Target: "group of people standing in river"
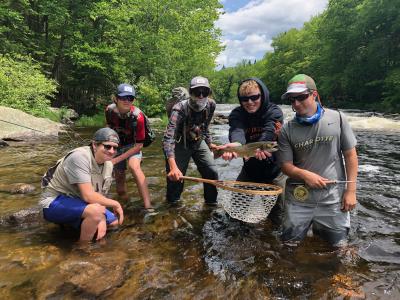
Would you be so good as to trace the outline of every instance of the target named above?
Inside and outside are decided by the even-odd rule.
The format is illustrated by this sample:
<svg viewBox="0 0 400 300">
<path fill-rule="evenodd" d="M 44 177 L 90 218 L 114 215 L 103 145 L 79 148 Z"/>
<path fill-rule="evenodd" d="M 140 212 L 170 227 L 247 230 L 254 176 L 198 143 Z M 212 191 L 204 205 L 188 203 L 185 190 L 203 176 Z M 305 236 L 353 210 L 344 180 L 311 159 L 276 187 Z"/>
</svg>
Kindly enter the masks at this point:
<svg viewBox="0 0 400 300">
<path fill-rule="evenodd" d="M 350 226 L 350 211 L 356 207 L 356 186 L 358 163 L 355 137 L 345 116 L 339 112 L 323 107 L 314 79 L 304 74 L 298 74 L 288 81 L 287 91 L 281 97 L 290 103 L 295 114 L 293 119 L 285 123 L 282 110 L 269 100 L 269 90 L 259 78 L 247 78 L 239 84 L 237 93 L 239 104 L 229 115 L 229 144 L 217 146 L 213 143 L 209 128 L 216 106 L 208 79 L 197 75 L 190 81 L 189 88 L 178 87 L 171 91 L 177 103 L 167 109 L 169 120 L 163 139 L 163 150 L 166 158 L 167 188 L 166 200 L 172 204 L 179 201 L 183 188 L 182 178 L 186 173 L 191 157 L 203 179 L 218 179 L 218 173 L 211 150 L 264 141 L 278 141 L 279 151 L 274 153 L 257 149 L 252 157 L 243 159 L 243 166 L 236 180 L 251 182 L 275 184 L 284 187 L 284 192 L 280 197 L 269 215 L 270 222 L 282 227 L 281 239 L 285 242 L 303 240 L 309 229 L 334 246 L 341 246 L 346 240 Z M 123 222 L 123 210 L 119 202 L 107 197 L 114 174 L 117 193 L 121 200 L 127 200 L 126 169 L 131 171 L 146 209 L 152 211 L 149 189 L 141 165 L 143 144 L 146 137 L 146 117 L 133 103 L 136 96 L 134 88 L 128 84 L 120 84 L 118 88 L 113 103 L 105 109 L 107 127 L 97 130 L 89 146 L 84 146 L 71 151 L 48 170 L 42 180 L 43 192 L 41 202 L 44 218 L 54 223 L 71 225 L 80 230 L 80 240 L 97 240 L 104 237 L 108 226 L 115 226 Z M 204 197 L 206 205 L 216 205 L 218 194 L 215 186 L 204 183 Z M 222 159 L 229 161 L 238 157 L 236 152 L 224 152 Z M 334 183 L 344 180 L 349 182 L 343 186 Z"/>
</svg>

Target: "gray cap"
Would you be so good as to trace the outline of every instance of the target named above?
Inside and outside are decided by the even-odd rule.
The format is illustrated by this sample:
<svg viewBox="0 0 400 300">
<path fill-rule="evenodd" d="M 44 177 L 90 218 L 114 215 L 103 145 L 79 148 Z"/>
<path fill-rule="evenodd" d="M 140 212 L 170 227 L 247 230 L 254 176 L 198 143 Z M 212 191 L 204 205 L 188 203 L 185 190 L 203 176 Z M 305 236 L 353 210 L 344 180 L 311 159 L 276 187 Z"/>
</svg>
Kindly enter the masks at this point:
<svg viewBox="0 0 400 300">
<path fill-rule="evenodd" d="M 98 130 L 97 130 L 94 135 L 93 137 L 93 141 L 98 142 L 112 142 L 118 144 L 120 143 L 120 140 L 118 134 L 113 129 L 109 128 L 102 128 Z"/>
<path fill-rule="evenodd" d="M 123 84 L 118 85 L 117 90 L 117 95 L 121 97 L 128 96 L 136 97 L 135 96 L 135 91 L 134 87 L 128 84 L 123 83 Z"/>
<path fill-rule="evenodd" d="M 190 85 L 190 89 L 196 88 L 199 87 L 205 87 L 210 88 L 209 82 L 207 78 L 200 76 L 195 76 L 191 81 Z"/>
</svg>

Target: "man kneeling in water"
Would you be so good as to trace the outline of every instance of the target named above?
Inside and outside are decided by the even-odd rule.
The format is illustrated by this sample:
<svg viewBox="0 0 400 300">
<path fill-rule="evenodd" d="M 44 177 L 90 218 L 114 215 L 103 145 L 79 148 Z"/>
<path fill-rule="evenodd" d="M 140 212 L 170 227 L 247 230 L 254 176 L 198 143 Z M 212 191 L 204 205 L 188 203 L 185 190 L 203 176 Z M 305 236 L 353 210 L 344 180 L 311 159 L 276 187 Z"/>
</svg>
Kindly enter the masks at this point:
<svg viewBox="0 0 400 300">
<path fill-rule="evenodd" d="M 42 179 L 42 186 L 44 190 L 39 204 L 43 207 L 43 215 L 47 221 L 59 224 L 68 224 L 80 230 L 80 241 L 99 240 L 105 236 L 107 229 L 107 225 L 115 226 L 123 223 L 123 210 L 119 202 L 106 197 L 112 182 L 112 174 L 113 166 L 110 160 L 115 156 L 119 143 L 118 133 L 109 128 L 102 128 L 97 131 L 90 146 L 79 147 L 71 151 L 46 172 Z M 106 207 L 113 207 L 114 213 L 109 211 Z"/>
</svg>

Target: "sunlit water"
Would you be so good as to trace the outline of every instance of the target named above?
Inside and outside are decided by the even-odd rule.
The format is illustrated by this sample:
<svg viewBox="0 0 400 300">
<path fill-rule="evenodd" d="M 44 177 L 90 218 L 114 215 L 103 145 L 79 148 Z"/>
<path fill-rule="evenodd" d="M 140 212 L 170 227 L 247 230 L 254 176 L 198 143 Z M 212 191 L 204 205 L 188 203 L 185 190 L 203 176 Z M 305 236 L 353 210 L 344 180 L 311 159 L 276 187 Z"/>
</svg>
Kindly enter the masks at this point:
<svg viewBox="0 0 400 300">
<path fill-rule="evenodd" d="M 0 149 L 0 185 L 21 182 L 34 184 L 38 191 L 28 195 L 0 194 L 0 298 L 26 299 L 31 298 L 59 298 L 170 299 L 255 299 L 330 298 L 350 296 L 374 299 L 400 299 L 400 208 L 399 198 L 400 186 L 400 120 L 358 111 L 345 111 L 357 135 L 359 160 L 358 209 L 352 213 L 352 229 L 350 235 L 350 248 L 342 253 L 331 248 L 316 238 L 308 237 L 298 248 L 281 245 L 278 236 L 280 230 L 265 222 L 254 225 L 248 225 L 229 219 L 220 207 L 213 209 L 203 206 L 202 185 L 188 182 L 179 207 L 169 207 L 165 202 L 165 183 L 164 160 L 161 150 L 160 139 L 144 151 L 143 169 L 148 177 L 153 203 L 157 209 L 158 215 L 147 215 L 143 212 L 133 180 L 129 177 L 130 202 L 124 204 L 126 222 L 117 230 L 108 233 L 104 242 L 78 246 L 76 232 L 44 222 L 36 215 L 12 219 L 10 214 L 35 206 L 39 197 L 39 180 L 44 171 L 69 149 L 86 144 L 94 129 L 79 129 L 78 134 L 49 139 L 42 142 L 22 143 L 13 142 L 11 147 Z M 241 163 L 239 159 L 230 163 L 217 159 L 220 179 L 234 179 L 240 170 Z M 227 141 L 227 125 L 216 125 L 211 128 L 215 139 L 222 144 Z M 218 106 L 218 111 L 228 114 L 232 106 Z M 293 111 L 284 105 L 285 114 L 289 119 Z M 199 176 L 192 164 L 188 175 Z"/>
</svg>

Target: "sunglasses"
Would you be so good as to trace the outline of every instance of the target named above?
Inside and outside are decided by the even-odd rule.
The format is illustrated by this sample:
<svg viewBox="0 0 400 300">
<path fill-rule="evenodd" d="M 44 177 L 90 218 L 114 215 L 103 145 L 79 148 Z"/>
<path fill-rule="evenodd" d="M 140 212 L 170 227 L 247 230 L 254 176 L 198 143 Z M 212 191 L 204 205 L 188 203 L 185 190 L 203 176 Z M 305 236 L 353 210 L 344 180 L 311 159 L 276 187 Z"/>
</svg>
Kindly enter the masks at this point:
<svg viewBox="0 0 400 300">
<path fill-rule="evenodd" d="M 191 94 L 192 94 L 197 97 L 200 97 L 202 95 L 203 97 L 207 97 L 210 93 L 210 89 L 204 88 L 196 88 L 191 90 Z"/>
<path fill-rule="evenodd" d="M 119 95 L 118 100 L 125 101 L 133 102 L 135 98 L 131 96 L 120 96 Z"/>
<path fill-rule="evenodd" d="M 259 99 L 261 95 L 259 94 L 255 94 L 257 95 L 245 96 L 239 96 L 239 101 L 242 102 L 248 102 L 249 100 L 253 101 L 253 102 L 258 100 Z"/>
<path fill-rule="evenodd" d="M 309 94 L 299 94 L 301 95 L 293 96 L 289 96 L 288 99 L 291 103 L 294 103 L 296 100 L 300 102 L 304 101 L 311 95 Z"/>
<path fill-rule="evenodd" d="M 112 149 L 115 151 L 116 151 L 118 150 L 118 146 L 116 146 L 105 144 L 101 144 L 105 147 L 103 148 L 106 149 L 108 151 Z"/>
</svg>

